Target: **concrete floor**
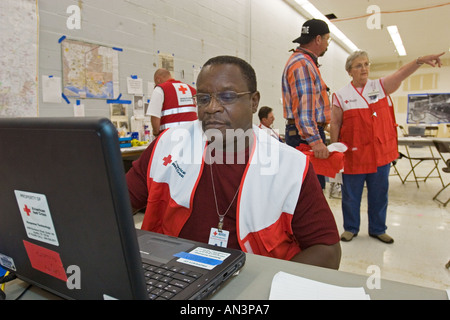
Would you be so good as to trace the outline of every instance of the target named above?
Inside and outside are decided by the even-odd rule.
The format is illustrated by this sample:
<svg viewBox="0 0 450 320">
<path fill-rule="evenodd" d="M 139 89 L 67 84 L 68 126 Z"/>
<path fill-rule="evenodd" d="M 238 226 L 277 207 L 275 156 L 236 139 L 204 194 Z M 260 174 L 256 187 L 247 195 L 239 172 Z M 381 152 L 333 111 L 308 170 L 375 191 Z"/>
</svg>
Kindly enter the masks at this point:
<svg viewBox="0 0 450 320">
<path fill-rule="evenodd" d="M 419 182 L 419 189 L 414 181 L 403 184 L 397 176 L 390 176 L 389 202 L 387 219 L 388 233 L 396 241 L 392 244 L 385 244 L 376 239 L 369 237 L 367 229 L 367 198 L 365 189 L 361 209 L 361 227 L 359 235 L 350 242 L 341 242 L 342 256 L 340 270 L 369 276 L 368 267 L 372 265 L 379 266 L 381 273 L 381 278 L 439 289 L 450 289 L 450 270 L 445 267 L 450 258 L 450 202 L 446 207 L 432 200 L 434 196 L 442 187 L 441 182 L 437 179 L 430 179 L 425 182 Z M 340 199 L 329 198 L 329 191 L 325 193 L 336 220 L 340 233 L 344 232 Z M 397 165 L 400 174 L 404 177 L 410 168 L 409 160 L 405 159 L 400 159 Z M 423 163 L 418 166 L 418 172 L 426 175 L 433 166 L 428 163 Z M 409 151 L 419 155 L 428 155 L 428 149 L 413 149 Z M 450 197 L 450 186 L 439 198 L 445 200 Z M 445 184 L 450 181 L 450 174 L 441 173 Z M 439 168 L 444 166 L 441 160 Z M 391 168 L 391 174 L 395 171 Z"/>
</svg>

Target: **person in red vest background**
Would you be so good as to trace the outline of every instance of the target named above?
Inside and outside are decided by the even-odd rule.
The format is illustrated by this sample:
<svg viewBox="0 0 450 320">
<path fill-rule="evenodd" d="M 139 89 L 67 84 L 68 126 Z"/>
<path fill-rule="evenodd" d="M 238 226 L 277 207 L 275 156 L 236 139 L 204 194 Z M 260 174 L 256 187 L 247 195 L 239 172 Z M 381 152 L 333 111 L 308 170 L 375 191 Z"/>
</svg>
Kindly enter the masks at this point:
<svg viewBox="0 0 450 320">
<path fill-rule="evenodd" d="M 398 158 L 397 127 L 392 102 L 389 95 L 395 92 L 404 80 L 420 68 L 424 64 L 441 67 L 440 57 L 445 53 L 420 57 L 402 67 L 392 74 L 383 78 L 375 80 L 369 79 L 370 67 L 370 61 L 367 53 L 363 51 L 356 51 L 348 57 L 345 68 L 352 79 L 351 83 L 336 92 L 333 96 L 330 136 L 331 143 L 340 141 L 346 144 L 348 148 L 344 158 L 344 166 L 342 192 L 342 207 L 344 222 L 344 232 L 341 236 L 341 241 L 350 241 L 358 234 L 360 225 L 360 208 L 363 189 L 366 182 L 368 195 L 368 205 L 369 235 L 385 243 L 394 243 L 393 238 L 386 234 L 386 220 L 388 201 L 390 163 Z"/>
<path fill-rule="evenodd" d="M 192 98 L 196 93 L 196 89 L 189 85 L 181 82 L 174 79 L 169 71 L 163 68 L 156 70 L 154 75 L 155 89 L 152 94 L 147 112 L 147 115 L 151 116 L 151 121 L 153 133 L 155 137 L 161 132 L 168 128 L 182 124 L 186 122 L 197 120 L 197 109 Z"/>
</svg>

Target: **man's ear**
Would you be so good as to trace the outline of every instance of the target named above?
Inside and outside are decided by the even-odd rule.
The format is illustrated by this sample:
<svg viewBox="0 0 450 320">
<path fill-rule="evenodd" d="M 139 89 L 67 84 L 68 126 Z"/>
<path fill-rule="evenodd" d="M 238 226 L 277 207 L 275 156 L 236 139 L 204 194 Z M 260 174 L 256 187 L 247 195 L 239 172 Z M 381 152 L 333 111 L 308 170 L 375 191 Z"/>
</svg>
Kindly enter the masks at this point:
<svg viewBox="0 0 450 320">
<path fill-rule="evenodd" d="M 315 39 L 316 44 L 318 44 L 319 45 L 323 39 L 321 35 L 317 35 Z"/>
<path fill-rule="evenodd" d="M 256 113 L 258 109 L 260 98 L 260 93 L 261 92 L 257 91 L 252 95 L 252 113 Z"/>
</svg>

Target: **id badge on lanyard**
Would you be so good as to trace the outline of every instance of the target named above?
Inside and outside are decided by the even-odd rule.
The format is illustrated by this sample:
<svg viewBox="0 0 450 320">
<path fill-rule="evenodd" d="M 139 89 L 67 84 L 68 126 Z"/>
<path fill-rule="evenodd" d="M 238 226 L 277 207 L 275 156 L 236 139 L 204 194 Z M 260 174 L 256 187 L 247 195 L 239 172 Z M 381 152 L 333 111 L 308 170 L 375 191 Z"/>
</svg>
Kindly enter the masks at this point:
<svg viewBox="0 0 450 320">
<path fill-rule="evenodd" d="M 224 230 L 220 230 L 216 228 L 211 228 L 208 244 L 212 245 L 226 248 L 227 247 L 229 235 L 229 231 Z"/>
</svg>

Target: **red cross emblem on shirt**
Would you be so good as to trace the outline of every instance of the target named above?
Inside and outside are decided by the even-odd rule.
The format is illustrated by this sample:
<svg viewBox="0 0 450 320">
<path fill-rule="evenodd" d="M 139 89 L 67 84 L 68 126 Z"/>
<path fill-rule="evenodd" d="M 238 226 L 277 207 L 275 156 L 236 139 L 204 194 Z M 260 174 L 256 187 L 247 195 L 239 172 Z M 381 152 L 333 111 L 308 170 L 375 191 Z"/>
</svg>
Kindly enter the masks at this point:
<svg viewBox="0 0 450 320">
<path fill-rule="evenodd" d="M 172 156 L 170 155 L 164 158 L 163 159 L 164 162 L 163 165 L 166 166 L 172 162 Z"/>
<path fill-rule="evenodd" d="M 28 205 L 25 205 L 24 210 L 26 212 L 27 216 L 31 216 L 30 215 L 31 210 L 26 206 Z"/>
<path fill-rule="evenodd" d="M 188 90 L 189 89 L 183 86 L 180 86 L 178 90 L 181 92 L 183 93 L 181 94 L 186 94 L 186 93 Z"/>
</svg>

